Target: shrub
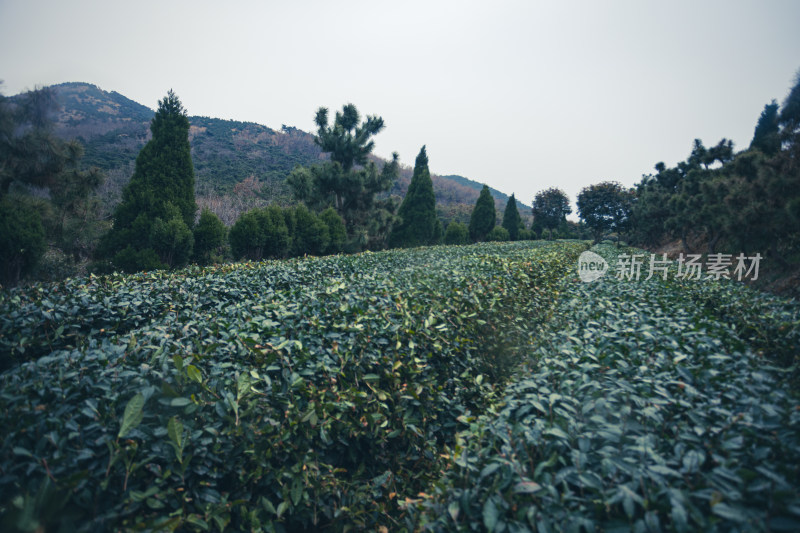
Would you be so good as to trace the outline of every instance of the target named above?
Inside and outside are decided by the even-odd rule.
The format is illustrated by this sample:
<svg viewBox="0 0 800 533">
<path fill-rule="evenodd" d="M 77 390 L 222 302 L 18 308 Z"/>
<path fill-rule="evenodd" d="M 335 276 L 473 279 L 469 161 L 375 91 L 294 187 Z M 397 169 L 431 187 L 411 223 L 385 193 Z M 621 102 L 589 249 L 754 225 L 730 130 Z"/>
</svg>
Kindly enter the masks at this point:
<svg viewBox="0 0 800 533">
<path fill-rule="evenodd" d="M 39 214 L 28 205 L 7 196 L 0 201 L 0 282 L 4 285 L 15 285 L 21 277 L 33 269 L 42 256 L 46 248 L 45 233 Z"/>
<path fill-rule="evenodd" d="M 176 216 L 166 222 L 159 218 L 155 219 L 152 227 L 150 239 L 152 248 L 156 251 L 161 262 L 171 268 L 185 265 L 191 256 L 193 248 L 194 240 L 192 232 L 180 216 Z"/>
<path fill-rule="evenodd" d="M 302 203 L 294 208 L 295 231 L 292 237 L 292 251 L 293 255 L 300 256 L 307 254 L 312 255 L 322 255 L 328 246 L 330 241 L 327 224 L 317 216 L 309 211 Z"/>
<path fill-rule="evenodd" d="M 336 211 L 331 206 L 320 214 L 320 218 L 328 226 L 329 242 L 326 252 L 328 254 L 335 254 L 343 251 L 347 238 L 345 225 L 342 219 Z"/>
<path fill-rule="evenodd" d="M 286 222 L 284 210 L 277 206 L 270 206 L 262 209 L 256 208 L 242 214 L 230 230 L 229 239 L 232 252 L 235 259 L 245 258 L 258 261 L 266 257 L 278 258 L 284 256 L 289 249 L 291 238 Z"/>
<path fill-rule="evenodd" d="M 444 240 L 445 244 L 452 245 L 462 245 L 468 243 L 468 229 L 466 225 L 462 223 L 453 221 L 449 223 L 445 232 Z"/>
<path fill-rule="evenodd" d="M 504 384 L 492 357 L 505 352 L 515 362 L 538 326 L 549 316 L 555 289 L 574 264 L 583 246 L 557 244 L 547 248 L 516 242 L 453 248 L 437 247 L 321 258 L 75 279 L 0 296 L 0 360 L 14 365 L 0 374 L 0 472 L 0 516 L 6 529 L 113 531 L 150 530 L 311 531 L 400 530 L 406 512 L 397 504 L 416 497 L 448 463 L 446 448 L 473 410 L 483 410 Z"/>
<path fill-rule="evenodd" d="M 151 248 L 137 249 L 129 245 L 122 250 L 116 253 L 113 258 L 113 267 L 123 272 L 132 273 L 139 271 L 146 271 L 164 269 L 168 266 L 161 262 L 159 257 L 155 250 Z"/>
<path fill-rule="evenodd" d="M 535 239 L 535 235 L 533 231 L 529 229 L 524 229 L 524 228 L 520 230 L 520 231 L 518 239 L 522 241 L 533 240 Z"/>
<path fill-rule="evenodd" d="M 244 258 L 256 261 L 262 259 L 263 249 L 264 235 L 255 210 L 251 210 L 241 215 L 232 226 L 229 233 L 229 241 L 233 257 L 237 260 Z"/>
<path fill-rule="evenodd" d="M 225 250 L 224 251 L 227 230 L 224 224 L 215 214 L 206 208 L 202 210 L 198 223 L 194 230 L 194 259 L 200 264 L 208 264 L 214 262 L 221 262 L 224 256 Z"/>
<path fill-rule="evenodd" d="M 510 235 L 507 229 L 501 226 L 495 226 L 486 236 L 486 240 L 490 242 L 502 242 L 510 240 Z"/>
</svg>

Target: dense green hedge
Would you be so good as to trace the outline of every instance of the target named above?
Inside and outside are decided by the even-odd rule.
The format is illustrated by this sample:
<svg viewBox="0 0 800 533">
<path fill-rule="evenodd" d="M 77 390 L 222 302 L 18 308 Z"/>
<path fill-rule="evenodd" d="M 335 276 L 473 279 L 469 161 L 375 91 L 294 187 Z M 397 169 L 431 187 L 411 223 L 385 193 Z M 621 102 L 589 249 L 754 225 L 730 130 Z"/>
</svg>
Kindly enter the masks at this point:
<svg viewBox="0 0 800 533">
<path fill-rule="evenodd" d="M 0 293 L 0 346 L 8 369 L 0 376 L 0 419 L 5 435 L 0 451 L 0 511 L 3 530 L 46 528 L 93 530 L 144 529 L 294 531 L 399 528 L 406 519 L 402 503 L 427 487 L 447 460 L 443 451 L 465 418 L 486 407 L 540 324 L 548 317 L 559 281 L 572 269 L 582 243 L 518 243 L 435 248 L 223 266 L 214 268 L 81 279 Z"/>
<path fill-rule="evenodd" d="M 800 315 L 797 303 L 763 295 L 737 284 L 706 281 L 619 281 L 609 274 L 604 280 L 588 284 L 577 280 L 567 283 L 555 316 L 537 340 L 528 365 L 493 412 L 477 419 L 467 418 L 449 469 L 430 494 L 415 501 L 416 517 L 425 529 L 491 531 L 799 531 L 800 523 L 800 404 L 787 353 L 796 354 L 800 338 Z"/>
</svg>

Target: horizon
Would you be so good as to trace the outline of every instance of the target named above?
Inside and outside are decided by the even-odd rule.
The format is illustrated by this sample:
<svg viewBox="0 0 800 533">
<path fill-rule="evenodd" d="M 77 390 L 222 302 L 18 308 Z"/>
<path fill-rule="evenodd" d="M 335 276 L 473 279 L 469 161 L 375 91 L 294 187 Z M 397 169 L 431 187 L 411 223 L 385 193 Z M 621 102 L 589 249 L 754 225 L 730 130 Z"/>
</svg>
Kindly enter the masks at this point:
<svg viewBox="0 0 800 533">
<path fill-rule="evenodd" d="M 122 95 L 151 109 L 170 87 L 176 92 L 190 115 L 257 123 L 278 130 L 284 124 L 314 134 L 313 116 L 319 106 L 334 110 L 351 101 L 363 115 L 382 115 L 387 126 L 376 138 L 375 154 L 386 159 L 396 150 L 403 165 L 411 167 L 420 146 L 427 145 L 432 174 L 461 175 L 530 204 L 536 192 L 555 186 L 564 189 L 574 206 L 580 188 L 609 179 L 631 188 L 661 160 L 669 167 L 686 158 L 696 137 L 709 147 L 723 138 L 732 139 L 738 152 L 748 146 L 761 111 L 773 98 L 782 104 L 800 66 L 793 52 L 800 48 L 800 35 L 792 28 L 800 13 L 800 4 L 788 1 L 653 5 L 630 2 L 571 2 L 557 6 L 509 2 L 490 7 L 477 2 L 392 6 L 352 2 L 335 5 L 315 4 L 311 12 L 303 5 L 243 3 L 235 10 L 176 1 L 165 7 L 155 3 L 111 8 L 90 0 L 67 6 L 47 2 L 47 9 L 14 0 L 0 4 L 0 46 L 23 51 L 0 61 L 4 94 L 15 94 L 34 87 L 78 80 Z M 331 58 L 329 42 L 338 42 L 340 53 Z M 166 49 L 171 61 L 158 61 Z M 149 29 L 144 40 L 139 28 Z"/>
</svg>

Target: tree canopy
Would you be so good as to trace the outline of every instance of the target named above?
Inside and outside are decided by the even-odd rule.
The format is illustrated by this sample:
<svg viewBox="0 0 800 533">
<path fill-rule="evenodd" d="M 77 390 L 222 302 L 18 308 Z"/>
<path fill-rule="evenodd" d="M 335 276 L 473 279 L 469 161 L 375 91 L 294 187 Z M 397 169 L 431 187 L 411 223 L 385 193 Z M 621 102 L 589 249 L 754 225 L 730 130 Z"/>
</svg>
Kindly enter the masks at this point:
<svg viewBox="0 0 800 533">
<path fill-rule="evenodd" d="M 480 193 L 470 218 L 469 227 L 469 234 L 472 241 L 475 242 L 484 241 L 489 233 L 496 226 L 496 210 L 494 200 L 489 190 L 488 186 L 484 185 Z"/>
<path fill-rule="evenodd" d="M 3 244 L 0 248 L 0 260 L 10 268 L 1 281 L 6 284 L 15 284 L 21 276 L 31 272 L 48 246 L 72 261 L 84 259 L 91 253 L 100 225 L 97 214 L 98 203 L 96 191 L 105 176 L 96 168 L 82 170 L 83 147 L 76 140 L 66 141 L 59 138 L 53 133 L 53 116 L 58 109 L 55 91 L 49 87 L 30 91 L 12 101 L 0 94 L 0 199 L 5 207 Z"/>
<path fill-rule="evenodd" d="M 522 221 L 516 204 L 516 200 L 513 192 L 507 203 L 503 215 L 502 226 L 508 233 L 510 240 L 515 241 L 519 239 L 520 232 L 523 227 Z"/>
<path fill-rule="evenodd" d="M 354 104 L 347 104 L 335 116 L 333 124 L 329 125 L 327 108 L 319 108 L 315 118 L 318 129 L 315 141 L 331 159 L 324 163 L 294 169 L 287 180 L 296 200 L 301 201 L 314 211 L 319 211 L 332 206 L 343 219 L 348 234 L 351 249 L 378 249 L 385 246 L 395 219 L 396 203 L 392 198 L 378 199 L 376 195 L 389 191 L 399 174 L 398 154 L 394 153 L 391 161 L 384 164 L 380 170 L 369 157 L 374 147 L 373 137 L 384 128 L 383 118 L 369 115 L 363 122 Z"/>
<path fill-rule="evenodd" d="M 193 246 L 192 229 L 197 208 L 195 201 L 194 185 L 195 181 L 188 136 L 189 122 L 185 109 L 172 90 L 161 101 L 150 126 L 152 137 L 137 156 L 134 174 L 122 193 L 122 200 L 115 210 L 113 228 L 101 241 L 100 255 L 111 260 L 115 267 L 131 271 L 158 266 L 178 266 L 185 263 L 191 255 Z M 158 263 L 153 261 L 154 253 L 158 258 Z"/>
<path fill-rule="evenodd" d="M 538 192 L 532 203 L 533 225 L 543 229 L 555 230 L 562 222 L 566 220 L 566 216 L 572 212 L 568 196 L 561 190 L 557 188 L 551 188 Z"/>
<path fill-rule="evenodd" d="M 600 240 L 605 232 L 616 232 L 619 240 L 619 235 L 627 230 L 632 208 L 632 194 L 616 182 L 606 181 L 583 188 L 577 197 L 577 204 L 580 217 L 592 231 L 596 241 Z"/>
<path fill-rule="evenodd" d="M 413 175 L 407 192 L 400 206 L 398 213 L 400 220 L 393 228 L 390 242 L 392 246 L 409 247 L 436 244 L 442 239 L 442 227 L 436 213 L 436 202 L 431 178 L 428 166 L 428 159 L 425 146 L 423 146 L 416 159 Z"/>
</svg>

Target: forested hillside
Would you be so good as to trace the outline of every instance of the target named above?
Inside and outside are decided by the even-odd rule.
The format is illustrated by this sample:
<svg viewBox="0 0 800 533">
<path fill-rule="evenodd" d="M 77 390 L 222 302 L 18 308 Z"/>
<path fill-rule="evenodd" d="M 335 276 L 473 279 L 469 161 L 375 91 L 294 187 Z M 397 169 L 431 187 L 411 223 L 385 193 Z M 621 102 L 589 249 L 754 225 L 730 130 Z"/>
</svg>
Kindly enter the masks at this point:
<svg viewBox="0 0 800 533">
<path fill-rule="evenodd" d="M 312 134 L 284 124 L 279 131 L 254 123 L 189 115 L 191 151 L 195 169 L 196 189 L 201 205 L 219 204 L 222 196 L 252 197 L 252 204 L 263 202 L 291 203 L 290 192 L 285 182 L 286 177 L 295 166 L 309 165 L 324 158 Z M 60 109 L 55 119 L 55 133 L 62 138 L 79 140 L 85 146 L 84 165 L 101 168 L 108 176 L 105 197 L 109 203 L 116 203 L 122 188 L 132 174 L 135 157 L 149 137 L 149 124 L 154 115 L 153 110 L 113 91 L 105 91 L 92 84 L 72 82 L 55 85 Z M 445 221 L 454 220 L 466 222 L 483 185 L 460 176 L 432 176 L 439 214 Z M 408 160 L 401 168 L 399 178 L 389 193 L 403 198 L 410 182 L 412 169 Z M 499 210 L 505 204 L 509 195 L 490 188 Z M 519 203 L 523 218 L 529 220 L 530 207 Z"/>
</svg>

